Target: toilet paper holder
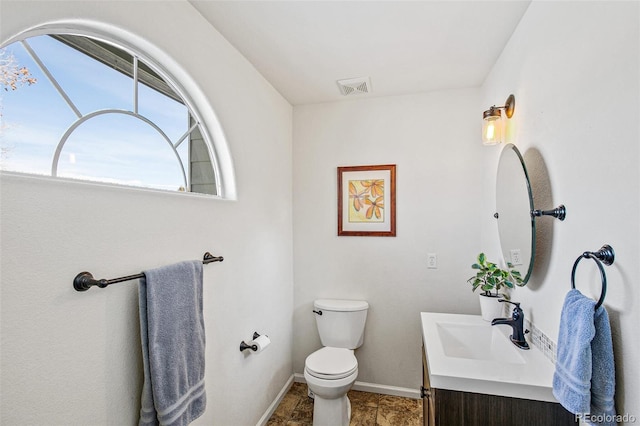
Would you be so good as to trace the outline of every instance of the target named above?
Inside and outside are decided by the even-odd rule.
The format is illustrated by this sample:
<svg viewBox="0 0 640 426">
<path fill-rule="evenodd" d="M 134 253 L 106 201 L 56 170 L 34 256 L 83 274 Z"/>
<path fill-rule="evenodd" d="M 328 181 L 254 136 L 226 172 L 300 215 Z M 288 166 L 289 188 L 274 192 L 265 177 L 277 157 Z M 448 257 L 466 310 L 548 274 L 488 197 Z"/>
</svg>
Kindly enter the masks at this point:
<svg viewBox="0 0 640 426">
<path fill-rule="evenodd" d="M 244 341 L 242 341 L 240 345 L 240 350 L 241 352 L 247 349 L 250 349 L 255 352 L 256 350 L 257 352 L 258 348 L 256 344 L 249 345 Z M 256 332 L 254 332 L 253 336 L 253 340 L 257 339 L 261 335 Z"/>
</svg>

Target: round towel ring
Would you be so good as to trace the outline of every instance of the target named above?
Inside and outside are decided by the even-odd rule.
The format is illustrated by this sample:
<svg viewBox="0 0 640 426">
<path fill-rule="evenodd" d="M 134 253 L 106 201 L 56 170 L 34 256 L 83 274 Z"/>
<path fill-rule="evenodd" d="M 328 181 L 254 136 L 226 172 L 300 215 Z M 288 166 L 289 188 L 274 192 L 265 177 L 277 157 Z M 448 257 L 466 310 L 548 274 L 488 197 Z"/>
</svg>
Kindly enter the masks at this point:
<svg viewBox="0 0 640 426">
<path fill-rule="evenodd" d="M 575 273 L 579 262 L 584 258 L 590 258 L 595 261 L 600 271 L 602 282 L 602 288 L 601 295 L 596 304 L 594 309 L 598 309 L 602 304 L 606 295 L 606 285 L 607 283 L 606 276 L 601 260 L 607 265 L 611 265 L 614 261 L 615 255 L 612 247 L 608 245 L 604 245 L 598 252 L 585 252 L 575 260 L 572 270 L 571 277 L 571 284 L 573 289 L 575 289 Z"/>
</svg>

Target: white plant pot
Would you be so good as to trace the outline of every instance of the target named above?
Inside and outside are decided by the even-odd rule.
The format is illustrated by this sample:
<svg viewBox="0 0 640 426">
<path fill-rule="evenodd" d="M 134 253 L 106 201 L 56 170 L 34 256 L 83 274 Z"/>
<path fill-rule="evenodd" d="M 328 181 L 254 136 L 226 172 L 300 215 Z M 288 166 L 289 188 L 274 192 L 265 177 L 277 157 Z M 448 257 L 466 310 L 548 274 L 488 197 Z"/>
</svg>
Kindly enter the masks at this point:
<svg viewBox="0 0 640 426">
<path fill-rule="evenodd" d="M 504 303 L 497 301 L 502 297 L 494 295 L 488 296 L 480 293 L 479 297 L 481 309 L 481 313 L 482 317 L 485 321 L 491 321 L 495 318 L 500 318 L 504 317 Z"/>
</svg>

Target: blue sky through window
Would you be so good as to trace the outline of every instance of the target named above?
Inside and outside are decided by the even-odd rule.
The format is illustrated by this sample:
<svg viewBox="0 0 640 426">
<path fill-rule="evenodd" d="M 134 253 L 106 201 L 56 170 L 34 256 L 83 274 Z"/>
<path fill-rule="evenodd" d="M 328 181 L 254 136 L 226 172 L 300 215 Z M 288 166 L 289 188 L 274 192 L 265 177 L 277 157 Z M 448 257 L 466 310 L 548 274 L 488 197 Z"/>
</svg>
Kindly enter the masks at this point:
<svg viewBox="0 0 640 426">
<path fill-rule="evenodd" d="M 166 141 L 154 128 L 137 118 L 124 114 L 105 114 L 91 118 L 81 124 L 69 137 L 61 153 L 58 169 L 58 176 L 164 189 L 175 190 L 184 185 L 181 169 L 174 152 Z M 26 66 L 37 81 L 35 85 L 19 87 L 16 91 L 2 91 L 0 102 L 1 114 L 0 141 L 3 151 L 0 169 L 45 175 L 50 175 L 52 162 L 57 145 L 67 130 L 78 118 L 49 81 L 21 44 L 17 42 L 5 48 L 12 54 L 20 66 Z M 27 40 L 30 45 L 83 116 L 98 110 L 113 109 L 133 111 L 134 99 L 133 79 L 48 36 L 38 36 Z M 138 113 L 155 123 L 174 144 L 187 131 L 189 124 L 189 111 L 184 105 L 140 83 L 138 89 Z M 188 168 L 188 144 L 185 140 L 177 149 L 184 165 Z"/>
</svg>

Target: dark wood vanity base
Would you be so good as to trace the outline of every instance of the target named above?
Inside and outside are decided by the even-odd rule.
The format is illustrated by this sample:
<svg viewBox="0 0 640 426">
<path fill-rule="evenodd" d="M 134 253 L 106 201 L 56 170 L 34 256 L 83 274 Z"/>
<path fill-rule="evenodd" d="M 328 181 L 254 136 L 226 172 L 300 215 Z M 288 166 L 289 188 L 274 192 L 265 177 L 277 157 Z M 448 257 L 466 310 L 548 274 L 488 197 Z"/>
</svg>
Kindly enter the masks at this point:
<svg viewBox="0 0 640 426">
<path fill-rule="evenodd" d="M 573 414 L 565 410 L 559 403 L 555 403 L 464 392 L 431 388 L 428 396 L 423 399 L 425 426 L 506 426 L 529 425 L 561 426 L 577 424 Z"/>
</svg>

